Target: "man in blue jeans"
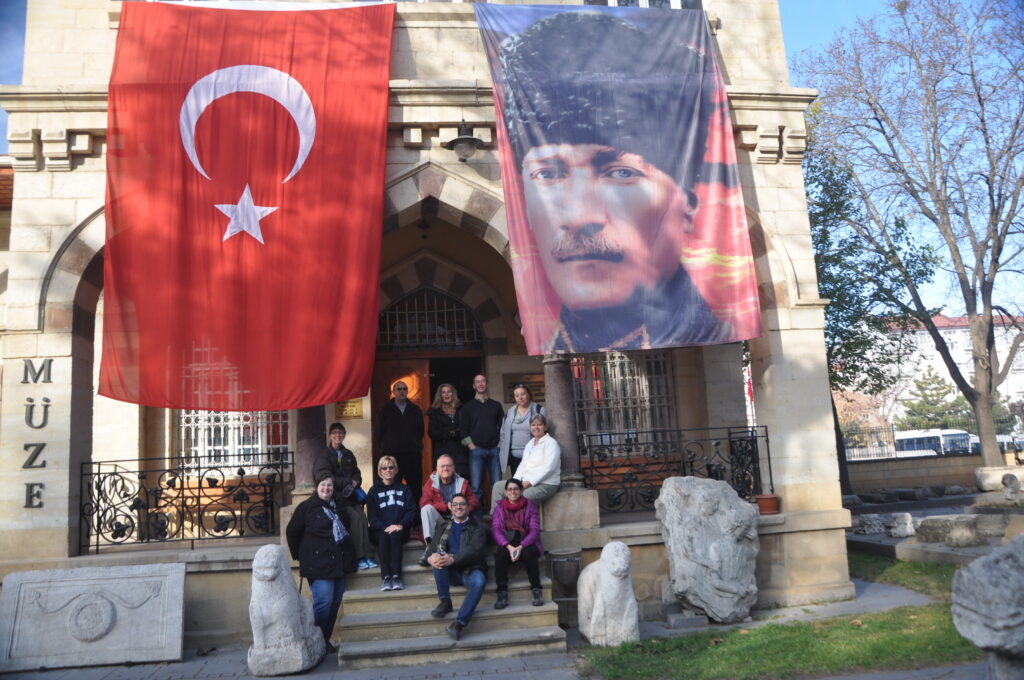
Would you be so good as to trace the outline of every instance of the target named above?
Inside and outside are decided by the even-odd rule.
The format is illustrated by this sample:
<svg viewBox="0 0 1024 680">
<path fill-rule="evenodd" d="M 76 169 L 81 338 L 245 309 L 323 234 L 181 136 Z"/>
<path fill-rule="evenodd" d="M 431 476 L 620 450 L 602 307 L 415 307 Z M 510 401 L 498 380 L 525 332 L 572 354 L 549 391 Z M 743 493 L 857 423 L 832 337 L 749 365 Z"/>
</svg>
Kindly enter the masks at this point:
<svg viewBox="0 0 1024 680">
<path fill-rule="evenodd" d="M 486 572 L 487 566 L 485 554 L 486 530 L 482 524 L 470 516 L 467 497 L 457 492 L 448 504 L 451 515 L 451 519 L 440 519 L 434 528 L 427 560 L 432 568 L 440 604 L 430 612 L 433 617 L 442 618 L 453 610 L 449 585 L 464 585 L 468 590 L 454 622 L 447 627 L 448 634 L 455 640 L 459 640 L 463 630 L 468 624 L 482 596 L 486 583 Z"/>
<path fill-rule="evenodd" d="M 460 428 L 464 438 L 461 443 L 468 447 L 470 460 L 470 482 L 474 494 L 480 502 L 481 508 L 490 507 L 482 494 L 484 490 L 484 472 L 485 466 L 489 473 L 491 486 L 500 479 L 503 472 L 500 468 L 500 451 L 499 442 L 501 425 L 505 415 L 502 405 L 497 401 L 488 397 L 488 384 L 486 376 L 479 374 L 474 377 L 473 385 L 475 393 L 474 398 L 459 409 Z"/>
</svg>

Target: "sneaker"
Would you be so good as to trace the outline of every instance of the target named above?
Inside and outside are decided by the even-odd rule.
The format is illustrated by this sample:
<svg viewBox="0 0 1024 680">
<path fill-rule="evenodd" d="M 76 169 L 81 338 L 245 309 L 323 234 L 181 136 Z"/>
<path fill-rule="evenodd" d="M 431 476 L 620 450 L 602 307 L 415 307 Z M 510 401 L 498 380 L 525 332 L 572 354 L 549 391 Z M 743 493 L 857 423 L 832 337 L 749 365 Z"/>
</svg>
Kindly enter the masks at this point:
<svg viewBox="0 0 1024 680">
<path fill-rule="evenodd" d="M 365 561 L 370 569 L 378 568 L 379 566 L 377 562 L 371 557 L 366 557 Z"/>
<path fill-rule="evenodd" d="M 454 640 L 458 641 L 461 637 L 463 625 L 457 621 L 456 621 L 448 625 L 446 631 L 450 637 Z"/>
<path fill-rule="evenodd" d="M 404 590 L 404 585 L 400 577 L 400 576 L 391 576 L 392 590 Z"/>
<path fill-rule="evenodd" d="M 389 576 L 383 578 L 382 583 L 380 587 L 380 592 L 385 592 L 393 590 L 394 588 L 392 581 L 392 578 Z"/>
<path fill-rule="evenodd" d="M 497 599 L 494 605 L 494 609 L 503 609 L 508 607 L 509 603 L 508 594 L 507 590 L 497 590 Z"/>
<path fill-rule="evenodd" d="M 542 606 L 544 603 L 543 597 L 543 593 L 542 589 L 538 588 L 533 588 L 532 591 L 533 598 L 532 605 L 535 606 Z"/>
<path fill-rule="evenodd" d="M 361 559 L 358 563 L 358 570 L 366 570 L 371 568 L 369 564 L 366 559 Z"/>
</svg>

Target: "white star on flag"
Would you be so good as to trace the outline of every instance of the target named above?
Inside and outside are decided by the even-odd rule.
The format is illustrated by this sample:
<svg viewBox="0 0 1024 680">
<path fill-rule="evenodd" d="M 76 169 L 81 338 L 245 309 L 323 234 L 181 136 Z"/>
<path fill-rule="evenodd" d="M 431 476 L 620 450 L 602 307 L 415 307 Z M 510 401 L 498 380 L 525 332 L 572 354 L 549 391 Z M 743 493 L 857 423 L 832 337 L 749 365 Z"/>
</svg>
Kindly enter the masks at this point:
<svg viewBox="0 0 1024 680">
<path fill-rule="evenodd" d="M 237 204 L 216 204 L 215 207 L 230 218 L 230 220 L 222 240 L 225 241 L 234 235 L 246 231 L 263 245 L 264 242 L 259 224 L 260 220 L 278 209 L 277 207 L 258 206 L 254 205 L 249 185 L 246 186 Z"/>
</svg>

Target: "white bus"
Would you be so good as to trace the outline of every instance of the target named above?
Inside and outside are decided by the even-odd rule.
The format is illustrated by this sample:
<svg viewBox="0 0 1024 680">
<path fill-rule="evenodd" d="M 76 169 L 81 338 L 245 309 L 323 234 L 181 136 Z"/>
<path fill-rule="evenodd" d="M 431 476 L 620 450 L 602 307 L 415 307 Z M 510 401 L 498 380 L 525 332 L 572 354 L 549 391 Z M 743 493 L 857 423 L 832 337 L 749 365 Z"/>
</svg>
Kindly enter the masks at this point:
<svg viewBox="0 0 1024 680">
<path fill-rule="evenodd" d="M 971 449 L 970 433 L 962 430 L 948 429 L 930 429 L 926 430 L 912 430 L 894 433 L 896 457 L 909 457 L 939 455 L 960 455 L 969 453 Z"/>
</svg>

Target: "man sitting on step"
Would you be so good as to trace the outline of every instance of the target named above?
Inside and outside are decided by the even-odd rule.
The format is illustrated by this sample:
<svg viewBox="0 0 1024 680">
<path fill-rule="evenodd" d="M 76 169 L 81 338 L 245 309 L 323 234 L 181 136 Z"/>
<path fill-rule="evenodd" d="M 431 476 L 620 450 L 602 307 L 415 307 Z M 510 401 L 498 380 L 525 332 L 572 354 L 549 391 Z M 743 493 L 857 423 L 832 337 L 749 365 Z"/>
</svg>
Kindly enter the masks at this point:
<svg viewBox="0 0 1024 680">
<path fill-rule="evenodd" d="M 440 519 L 450 517 L 449 504 L 455 494 L 461 494 L 469 498 L 469 512 L 472 513 L 479 509 L 480 503 L 471 490 L 469 481 L 457 474 L 454 460 L 451 455 L 443 454 L 437 459 L 435 472 L 431 474 L 427 482 L 423 487 L 420 499 L 420 515 L 425 545 L 424 553 L 418 562 L 420 566 L 428 567 L 427 558 L 431 550 L 431 532 Z"/>
<path fill-rule="evenodd" d="M 447 633 L 455 640 L 459 640 L 463 630 L 468 624 L 482 596 L 486 583 L 487 562 L 485 557 L 486 529 L 482 524 L 471 517 L 467 495 L 457 492 L 448 504 L 451 515 L 450 519 L 440 519 L 433 529 L 431 542 L 428 546 L 427 560 L 433 571 L 440 604 L 430 612 L 434 618 L 442 618 L 453 609 L 449 585 L 464 585 L 468 590 L 454 622 L 447 627 Z"/>
</svg>

